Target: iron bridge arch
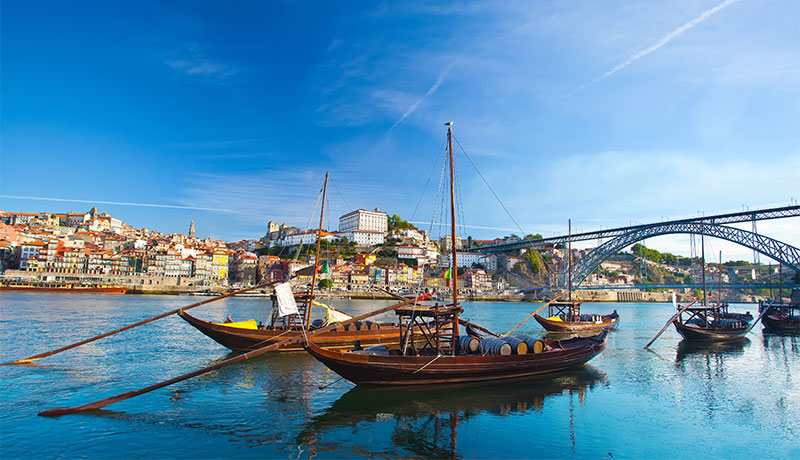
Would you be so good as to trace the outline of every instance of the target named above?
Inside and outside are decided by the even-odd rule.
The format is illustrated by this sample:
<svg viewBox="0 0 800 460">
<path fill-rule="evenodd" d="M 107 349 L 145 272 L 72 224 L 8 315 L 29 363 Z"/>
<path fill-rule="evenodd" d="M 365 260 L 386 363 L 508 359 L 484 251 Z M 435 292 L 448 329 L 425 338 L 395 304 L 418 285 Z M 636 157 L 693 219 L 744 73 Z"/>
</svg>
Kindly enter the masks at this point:
<svg viewBox="0 0 800 460">
<path fill-rule="evenodd" d="M 573 286 L 579 286 L 598 265 L 611 255 L 636 242 L 653 237 L 669 234 L 685 233 L 706 235 L 736 243 L 754 250 L 781 263 L 790 267 L 796 271 L 800 271 L 800 249 L 774 239 L 755 233 L 728 226 L 698 222 L 678 222 L 666 225 L 657 225 L 638 228 L 617 237 L 600 245 L 592 250 L 573 267 L 572 280 Z"/>
</svg>

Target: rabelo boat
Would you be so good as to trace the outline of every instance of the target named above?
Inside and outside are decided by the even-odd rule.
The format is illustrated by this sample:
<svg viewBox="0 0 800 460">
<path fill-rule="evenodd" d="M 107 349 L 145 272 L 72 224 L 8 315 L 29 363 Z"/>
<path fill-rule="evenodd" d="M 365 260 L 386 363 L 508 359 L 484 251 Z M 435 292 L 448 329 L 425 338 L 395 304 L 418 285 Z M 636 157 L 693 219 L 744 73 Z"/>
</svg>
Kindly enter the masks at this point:
<svg viewBox="0 0 800 460">
<path fill-rule="evenodd" d="M 462 311 L 458 298 L 457 251 L 453 243 L 451 261 L 452 303 L 444 305 L 421 305 L 417 303 L 395 309 L 401 329 L 400 346 L 390 348 L 384 345 L 349 351 L 324 350 L 314 339 L 307 342 L 306 349 L 313 356 L 342 377 L 358 385 L 416 385 L 486 381 L 528 376 L 558 371 L 582 365 L 600 353 L 606 346 L 607 329 L 591 337 L 576 337 L 563 340 L 537 340 L 527 337 L 509 337 L 499 336 L 479 338 L 468 334 L 460 335 L 459 315 Z M 449 152 L 451 241 L 456 241 L 452 125 L 448 121 L 447 144 Z"/>
<path fill-rule="evenodd" d="M 352 318 L 350 315 L 316 301 L 314 296 L 320 249 L 321 236 L 328 177 L 327 172 L 323 189 L 320 224 L 318 233 L 315 262 L 309 291 L 293 293 L 297 314 L 283 315 L 280 306 L 280 297 L 272 296 L 272 312 L 269 324 L 260 323 L 253 319 L 233 322 L 230 318 L 223 322 L 212 322 L 199 319 L 181 310 L 177 314 L 194 327 L 221 345 L 235 351 L 243 351 L 254 350 L 286 340 L 299 337 L 309 331 Z M 398 324 L 365 321 L 352 323 L 318 335 L 314 339 L 320 347 L 328 349 L 350 349 L 356 346 L 362 347 L 383 344 L 399 344 L 400 330 Z M 325 319 L 311 320 L 311 311 L 314 305 L 326 309 Z M 302 351 L 304 346 L 300 343 L 277 349 L 280 351 Z M 288 283 L 284 288 L 289 289 Z"/>
<path fill-rule="evenodd" d="M 572 265 L 571 236 L 571 219 L 568 224 L 568 300 L 551 302 L 548 308 L 547 318 L 538 314 L 533 317 L 546 330 L 550 332 L 564 333 L 598 331 L 602 329 L 609 329 L 615 327 L 619 321 L 619 316 L 615 309 L 611 314 L 602 315 L 594 314 L 581 314 L 581 302 L 577 300 L 572 300 Z"/>
<path fill-rule="evenodd" d="M 721 287 L 717 294 L 718 301 L 713 304 L 707 304 L 707 298 L 705 268 L 704 236 L 701 229 L 701 266 L 703 290 L 702 304 L 697 306 L 677 307 L 680 311 L 672 321 L 677 331 L 686 341 L 695 342 L 726 342 L 742 340 L 751 329 L 752 316 L 749 312 L 744 314 L 729 312 L 729 305 L 721 300 Z"/>
</svg>

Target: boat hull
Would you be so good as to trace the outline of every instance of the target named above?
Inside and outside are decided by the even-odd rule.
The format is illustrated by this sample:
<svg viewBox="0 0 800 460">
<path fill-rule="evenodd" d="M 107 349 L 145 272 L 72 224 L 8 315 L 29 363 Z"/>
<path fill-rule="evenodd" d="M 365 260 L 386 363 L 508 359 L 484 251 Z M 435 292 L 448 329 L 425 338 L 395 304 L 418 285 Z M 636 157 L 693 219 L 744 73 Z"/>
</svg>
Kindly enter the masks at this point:
<svg viewBox="0 0 800 460">
<path fill-rule="evenodd" d="M 289 339 L 303 336 L 300 329 L 247 329 L 231 327 L 202 320 L 194 317 L 183 311 L 179 311 L 178 315 L 201 332 L 226 348 L 236 351 L 246 351 L 253 350 Z M 381 344 L 390 346 L 399 344 L 400 331 L 397 326 L 389 323 L 383 323 L 379 329 L 361 330 L 336 330 L 316 335 L 313 340 L 320 346 L 327 349 L 348 350 L 352 349 L 357 340 L 363 348 Z M 275 351 L 302 351 L 304 346 L 300 343 L 280 348 Z"/>
<path fill-rule="evenodd" d="M 306 350 L 322 363 L 344 378 L 358 385 L 419 385 L 476 382 L 523 377 L 558 371 L 582 365 L 600 353 L 606 346 L 605 339 L 609 331 L 605 330 L 593 337 L 580 337 L 555 342 L 566 348 L 530 354 L 501 356 L 494 355 L 420 356 L 376 355 L 353 353 L 345 353 L 322 349 L 314 340 L 306 346 Z"/>
<path fill-rule="evenodd" d="M 685 340 L 695 342 L 721 342 L 742 340 L 750 329 L 749 326 L 740 328 L 707 328 L 696 326 L 683 324 L 675 320 L 673 323 L 677 331 Z"/>
<path fill-rule="evenodd" d="M 619 321 L 619 315 L 603 315 L 601 321 L 553 321 L 535 314 L 534 319 L 546 330 L 550 332 L 589 332 L 616 327 Z"/>
<path fill-rule="evenodd" d="M 766 330 L 770 331 L 787 332 L 796 332 L 800 333 L 800 321 L 795 317 L 785 317 L 785 315 L 781 315 L 769 313 L 764 315 L 761 320 L 764 325 Z"/>
</svg>

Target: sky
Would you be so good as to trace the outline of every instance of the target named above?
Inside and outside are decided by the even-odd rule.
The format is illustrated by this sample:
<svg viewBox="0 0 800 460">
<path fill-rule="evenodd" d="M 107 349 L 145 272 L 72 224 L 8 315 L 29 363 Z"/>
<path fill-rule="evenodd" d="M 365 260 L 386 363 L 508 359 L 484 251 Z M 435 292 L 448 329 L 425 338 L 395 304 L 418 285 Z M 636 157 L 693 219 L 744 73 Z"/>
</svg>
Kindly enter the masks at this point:
<svg viewBox="0 0 800 460">
<path fill-rule="evenodd" d="M 795 0 L 560 1 L 388 2 L 358 1 L 114 2 L 3 1 L 0 7 L 0 209 L 7 211 L 85 211 L 95 206 L 135 227 L 185 233 L 194 219 L 198 236 L 232 240 L 263 237 L 268 220 L 300 227 L 315 226 L 324 174 L 330 172 L 325 228 L 336 230 L 339 216 L 355 208 L 380 209 L 429 228 L 432 220 L 440 223 L 441 197 L 438 193 L 447 121 L 453 120 L 461 232 L 480 240 L 519 233 L 566 234 L 568 218 L 576 232 L 798 203 L 800 192 L 800 4 Z M 800 220 L 794 218 L 759 223 L 758 231 L 800 247 Z M 647 246 L 675 253 L 689 253 L 688 235 L 656 238 Z M 750 250 L 719 242 L 727 258 L 754 258 Z"/>
</svg>

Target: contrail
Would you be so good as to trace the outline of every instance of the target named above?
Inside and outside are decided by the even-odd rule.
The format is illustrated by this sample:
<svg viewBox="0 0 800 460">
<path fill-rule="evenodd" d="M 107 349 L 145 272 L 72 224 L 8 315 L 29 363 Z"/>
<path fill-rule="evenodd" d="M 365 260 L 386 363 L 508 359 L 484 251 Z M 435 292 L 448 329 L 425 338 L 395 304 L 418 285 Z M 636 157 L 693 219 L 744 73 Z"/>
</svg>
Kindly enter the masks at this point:
<svg viewBox="0 0 800 460">
<path fill-rule="evenodd" d="M 721 10 L 741 0 L 725 0 L 724 2 L 710 9 L 705 11 L 697 17 L 669 33 L 655 44 L 636 53 L 631 56 L 624 62 L 616 66 L 602 75 L 593 79 L 590 82 L 580 86 L 567 95 L 568 98 L 582 89 L 612 75 L 628 66 L 633 62 L 659 49 L 683 33 L 709 18 L 711 16 Z"/>
<path fill-rule="evenodd" d="M 217 212 L 229 212 L 228 210 L 212 208 L 158 204 L 125 202 L 99 201 L 72 199 L 58 198 L 38 197 L 24 196 L 0 195 L 0 198 L 32 200 L 64 202 L 71 202 L 95 204 L 121 205 L 128 206 L 151 207 L 162 208 L 185 209 L 198 210 Z"/>
<path fill-rule="evenodd" d="M 416 101 L 401 117 L 400 119 L 396 121 L 394 125 L 390 128 L 388 132 L 391 132 L 397 126 L 402 122 L 416 110 L 419 105 L 423 102 L 425 98 L 429 96 L 435 92 L 443 82 L 446 76 L 458 60 L 457 58 L 446 68 L 442 71 L 436 81 L 423 96 Z"/>
</svg>

